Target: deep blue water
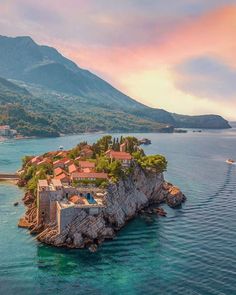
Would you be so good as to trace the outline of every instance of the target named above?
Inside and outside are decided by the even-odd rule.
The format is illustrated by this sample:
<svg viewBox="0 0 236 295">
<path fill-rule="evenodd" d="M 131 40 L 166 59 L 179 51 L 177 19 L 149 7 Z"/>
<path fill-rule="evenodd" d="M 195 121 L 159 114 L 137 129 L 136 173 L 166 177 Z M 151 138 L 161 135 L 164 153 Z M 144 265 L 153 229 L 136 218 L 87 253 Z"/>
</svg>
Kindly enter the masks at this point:
<svg viewBox="0 0 236 295">
<path fill-rule="evenodd" d="M 46 294 L 186 294 L 227 294 L 232 295 L 236 293 L 236 165 L 227 165 L 224 161 L 228 158 L 236 158 L 236 129 L 223 131 L 206 131 L 202 133 L 174 134 L 139 134 L 138 137 L 149 137 L 152 141 L 152 145 L 145 147 L 146 153 L 162 153 L 168 158 L 169 166 L 166 178 L 181 187 L 188 199 L 185 205 L 180 209 L 173 210 L 167 207 L 168 214 L 166 218 L 150 217 L 139 217 L 130 222 L 118 235 L 114 240 L 104 243 L 97 253 L 91 253 L 86 250 L 73 250 L 57 249 L 40 244 L 24 229 L 20 229 L 16 226 L 18 219 L 24 212 L 24 208 L 22 204 L 18 207 L 13 206 L 14 202 L 21 199 L 23 192 L 13 185 L 7 184 L 0 184 L 0 294 Z M 36 154 L 55 149 L 61 145 L 68 148 L 85 139 L 91 142 L 101 135 L 82 135 L 51 139 L 42 139 L 11 141 L 0 143 L 0 171 L 15 171 L 20 165 L 20 158 L 26 154 Z"/>
</svg>

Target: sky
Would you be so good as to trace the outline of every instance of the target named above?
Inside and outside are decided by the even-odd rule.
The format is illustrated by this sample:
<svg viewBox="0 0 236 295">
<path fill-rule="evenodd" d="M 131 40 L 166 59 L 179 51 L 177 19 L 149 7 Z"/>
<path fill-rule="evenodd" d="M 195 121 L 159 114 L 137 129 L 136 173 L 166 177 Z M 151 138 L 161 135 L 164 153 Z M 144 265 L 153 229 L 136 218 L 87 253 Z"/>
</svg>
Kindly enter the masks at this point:
<svg viewBox="0 0 236 295">
<path fill-rule="evenodd" d="M 0 0 L 0 35 L 13 36 L 29 35 L 38 43 L 55 47 L 65 56 L 76 62 L 80 67 L 88 69 L 101 77 L 126 94 L 139 101 L 153 107 L 162 108 L 172 112 L 187 114 L 219 114 L 230 120 L 236 120 L 236 0 L 110 0 L 42 0 L 38 1 L 30 0 Z"/>
</svg>

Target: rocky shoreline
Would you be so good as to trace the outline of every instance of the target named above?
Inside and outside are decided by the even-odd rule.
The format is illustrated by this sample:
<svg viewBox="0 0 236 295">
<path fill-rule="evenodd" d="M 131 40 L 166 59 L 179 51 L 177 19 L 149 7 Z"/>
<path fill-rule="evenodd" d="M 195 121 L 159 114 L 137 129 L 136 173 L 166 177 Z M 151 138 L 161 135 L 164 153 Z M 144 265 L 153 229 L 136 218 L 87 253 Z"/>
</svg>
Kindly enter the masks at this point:
<svg viewBox="0 0 236 295">
<path fill-rule="evenodd" d="M 119 180 L 119 182 L 108 186 L 106 197 L 106 207 L 102 212 L 95 216 L 87 215 L 83 210 L 61 234 L 58 235 L 57 224 L 49 224 L 46 228 L 42 225 L 37 225 L 37 218 L 36 197 L 26 191 L 23 201 L 27 209 L 24 217 L 21 218 L 18 225 L 20 227 L 28 228 L 31 234 L 36 234 L 37 239 L 44 243 L 58 247 L 79 248 L 88 248 L 92 251 L 96 250 L 97 246 L 107 239 L 112 239 L 119 230 L 131 219 L 141 213 L 147 212 L 151 213 L 156 212 L 155 207 L 161 203 L 165 203 L 172 208 L 176 208 L 185 202 L 186 198 L 179 188 L 165 181 L 163 174 L 152 171 L 143 170 L 138 164 L 134 169 L 133 173 L 126 178 Z"/>
</svg>

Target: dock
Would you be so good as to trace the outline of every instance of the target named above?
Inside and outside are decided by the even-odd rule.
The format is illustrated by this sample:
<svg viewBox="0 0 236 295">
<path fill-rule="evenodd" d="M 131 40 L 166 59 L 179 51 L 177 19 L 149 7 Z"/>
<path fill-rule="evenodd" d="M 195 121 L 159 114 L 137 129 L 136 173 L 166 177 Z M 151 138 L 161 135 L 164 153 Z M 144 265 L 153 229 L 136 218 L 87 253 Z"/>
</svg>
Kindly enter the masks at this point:
<svg viewBox="0 0 236 295">
<path fill-rule="evenodd" d="M 17 180 L 19 179 L 19 175 L 16 173 L 0 173 L 0 180 L 3 181 L 13 180 Z"/>
</svg>

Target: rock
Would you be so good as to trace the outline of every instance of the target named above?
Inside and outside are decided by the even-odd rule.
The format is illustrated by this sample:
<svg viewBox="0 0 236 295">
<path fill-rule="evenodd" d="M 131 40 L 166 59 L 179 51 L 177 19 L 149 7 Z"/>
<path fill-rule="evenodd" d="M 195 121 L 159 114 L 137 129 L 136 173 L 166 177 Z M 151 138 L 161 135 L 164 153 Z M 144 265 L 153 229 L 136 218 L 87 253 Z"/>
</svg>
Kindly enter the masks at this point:
<svg viewBox="0 0 236 295">
<path fill-rule="evenodd" d="M 16 202 L 12 205 L 17 206 L 19 205 L 19 202 Z"/>
<path fill-rule="evenodd" d="M 71 238 L 67 238 L 66 241 L 67 244 L 71 244 L 72 241 Z"/>
<path fill-rule="evenodd" d="M 24 218 L 26 217 L 21 217 L 18 223 L 18 227 L 24 228 L 28 228 L 32 225 Z"/>
<path fill-rule="evenodd" d="M 104 230 L 100 233 L 100 237 L 101 236 L 104 238 L 109 239 L 113 238 L 115 234 L 113 229 L 111 227 L 107 227 L 103 229 Z"/>
<path fill-rule="evenodd" d="M 165 217 L 167 214 L 164 210 L 163 208 L 156 208 L 156 213 L 160 216 L 161 216 Z"/>
<path fill-rule="evenodd" d="M 114 237 L 116 231 L 121 229 L 130 219 L 136 216 L 139 212 L 152 214 L 157 213 L 162 216 L 165 216 L 165 211 L 160 208 L 156 209 L 152 206 L 155 204 L 166 203 L 171 207 L 175 208 L 185 201 L 185 197 L 179 189 L 171 184 L 165 181 L 162 173 L 158 174 L 152 171 L 145 171 L 138 166 L 134 167 L 133 173 L 124 179 L 120 179 L 118 183 L 109 185 L 105 197 L 106 208 L 100 213 L 94 216 L 89 215 L 85 210 L 81 211 L 66 228 L 60 235 L 56 225 L 47 225 L 47 228 L 42 227 L 37 227 L 37 210 L 35 197 L 27 192 L 23 200 L 27 208 L 24 220 L 20 221 L 19 223 L 31 228 L 31 233 L 38 233 L 37 239 L 42 242 L 53 245 L 58 247 L 65 246 L 72 248 L 78 248 L 89 247 L 92 252 L 97 251 L 97 245 L 106 239 L 110 239 Z"/>
<path fill-rule="evenodd" d="M 81 248 L 83 245 L 83 238 L 81 233 L 75 233 L 73 239 L 74 237 L 73 243 L 76 249 L 77 248 Z"/>
<path fill-rule="evenodd" d="M 95 244 L 91 244 L 93 245 L 90 245 L 88 249 L 89 249 L 89 251 L 93 253 L 97 251 L 97 245 Z"/>
<path fill-rule="evenodd" d="M 169 188 L 168 193 L 166 198 L 166 202 L 170 207 L 175 208 L 180 206 L 186 199 L 185 195 L 181 192 L 179 188 L 175 186 L 173 186 Z"/>
</svg>

